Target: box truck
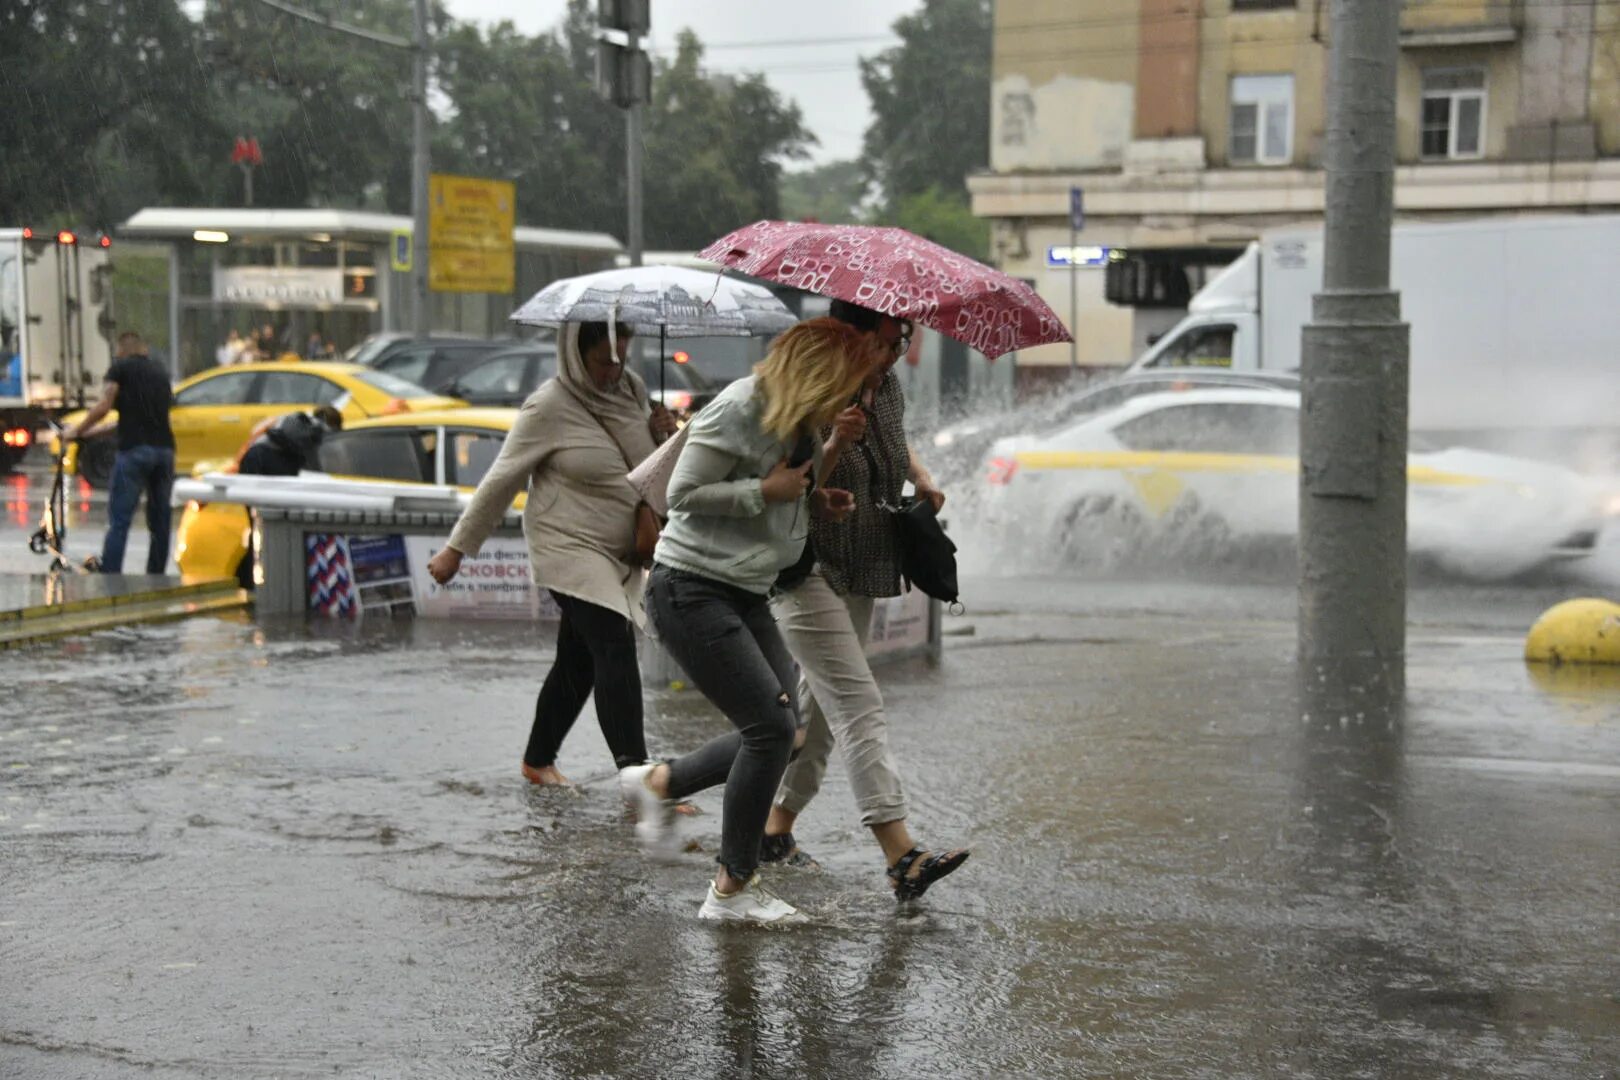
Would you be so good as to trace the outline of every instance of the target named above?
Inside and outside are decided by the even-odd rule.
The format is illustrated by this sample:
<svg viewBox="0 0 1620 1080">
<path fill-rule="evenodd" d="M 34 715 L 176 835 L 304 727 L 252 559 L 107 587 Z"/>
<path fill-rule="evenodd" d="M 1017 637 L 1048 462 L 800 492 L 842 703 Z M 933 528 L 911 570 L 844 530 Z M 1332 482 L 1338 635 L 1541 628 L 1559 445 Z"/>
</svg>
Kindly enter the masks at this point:
<svg viewBox="0 0 1620 1080">
<path fill-rule="evenodd" d="M 1402 320 L 1410 326 L 1410 426 L 1414 432 L 1448 445 L 1477 445 L 1612 469 L 1620 460 L 1620 271 L 1620 215 L 1477 219 L 1468 222 L 1398 224 L 1392 234 L 1392 285 L 1400 294 Z M 1270 230 L 1191 298 L 1187 316 L 1151 345 L 1130 370 L 1195 366 L 1292 372 L 1300 366 L 1302 329 L 1311 317 L 1312 297 L 1323 285 L 1323 233 L 1319 227 Z"/>
<path fill-rule="evenodd" d="M 115 323 L 112 308 L 110 241 L 106 236 L 84 236 L 68 231 L 43 232 L 16 228 L 0 230 L 0 474 L 18 465 L 48 419 L 94 402 L 112 358 Z"/>
</svg>

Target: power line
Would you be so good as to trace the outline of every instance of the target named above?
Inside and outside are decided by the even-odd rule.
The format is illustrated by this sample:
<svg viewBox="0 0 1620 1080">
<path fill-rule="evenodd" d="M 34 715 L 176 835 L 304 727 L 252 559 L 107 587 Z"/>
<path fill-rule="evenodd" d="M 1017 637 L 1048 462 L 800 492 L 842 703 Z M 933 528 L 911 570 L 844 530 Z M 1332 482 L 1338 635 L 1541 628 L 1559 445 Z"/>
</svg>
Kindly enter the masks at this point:
<svg viewBox="0 0 1620 1080">
<path fill-rule="evenodd" d="M 846 46 L 856 44 L 874 44 L 878 43 L 899 44 L 901 40 L 891 33 L 887 35 L 817 38 L 775 39 L 733 42 L 701 43 L 704 51 L 728 50 L 754 48 Z M 661 46 L 654 50 L 661 53 L 672 53 L 677 51 L 678 46 Z"/>
<path fill-rule="evenodd" d="M 414 50 L 417 46 L 409 40 L 343 23 L 328 16 L 303 10 L 277 0 L 257 0 L 262 4 L 290 17 L 313 23 L 327 29 L 347 34 L 399 49 Z"/>
</svg>

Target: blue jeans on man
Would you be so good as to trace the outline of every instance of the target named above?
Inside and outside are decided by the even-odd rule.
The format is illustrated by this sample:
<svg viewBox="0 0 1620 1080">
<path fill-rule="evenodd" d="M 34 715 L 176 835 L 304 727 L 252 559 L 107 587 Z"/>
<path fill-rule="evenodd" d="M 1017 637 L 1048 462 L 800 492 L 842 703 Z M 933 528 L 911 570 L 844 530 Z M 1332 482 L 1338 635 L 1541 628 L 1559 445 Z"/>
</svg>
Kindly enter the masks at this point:
<svg viewBox="0 0 1620 1080">
<path fill-rule="evenodd" d="M 129 531 L 137 504 L 144 492 L 146 499 L 146 522 L 150 534 L 146 574 L 157 575 L 164 573 L 168 562 L 171 520 L 170 498 L 175 475 L 175 453 L 170 448 L 142 445 L 119 451 L 116 456 L 109 489 L 109 526 L 104 541 L 100 570 L 104 573 L 121 573 Z"/>
</svg>

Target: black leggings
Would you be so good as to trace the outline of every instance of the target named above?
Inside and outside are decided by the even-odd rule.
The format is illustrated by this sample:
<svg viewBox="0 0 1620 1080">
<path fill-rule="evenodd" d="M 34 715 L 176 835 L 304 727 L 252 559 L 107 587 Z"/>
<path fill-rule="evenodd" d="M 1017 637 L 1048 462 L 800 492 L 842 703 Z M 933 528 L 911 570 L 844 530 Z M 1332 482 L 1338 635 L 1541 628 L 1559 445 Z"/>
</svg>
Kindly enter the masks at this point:
<svg viewBox="0 0 1620 1080">
<path fill-rule="evenodd" d="M 554 765 L 559 747 L 594 689 L 599 723 L 617 768 L 646 762 L 647 758 L 643 727 L 643 703 L 634 627 L 628 619 L 618 613 L 577 598 L 551 592 L 562 612 L 555 661 L 537 697 L 534 722 L 523 761 L 534 769 Z"/>
</svg>

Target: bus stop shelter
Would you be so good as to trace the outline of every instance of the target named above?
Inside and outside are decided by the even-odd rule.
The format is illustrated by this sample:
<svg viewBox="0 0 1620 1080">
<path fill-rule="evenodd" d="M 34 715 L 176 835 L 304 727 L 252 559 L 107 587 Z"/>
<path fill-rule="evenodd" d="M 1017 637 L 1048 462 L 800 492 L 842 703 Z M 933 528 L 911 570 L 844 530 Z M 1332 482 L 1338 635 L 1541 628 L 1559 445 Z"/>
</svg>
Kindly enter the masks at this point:
<svg viewBox="0 0 1620 1080">
<path fill-rule="evenodd" d="M 342 353 L 373 333 L 409 330 L 414 322 L 410 272 L 394 268 L 392 238 L 411 229 L 411 219 L 401 215 L 332 209 L 150 208 L 139 211 L 116 231 L 122 239 L 165 245 L 169 261 L 169 333 L 177 376 L 213 366 L 215 351 L 232 329 L 245 333 L 270 324 L 288 351 L 301 352 L 312 333 Z M 514 228 L 515 270 L 513 293 L 432 293 L 432 330 L 496 338 L 511 332 L 507 318 L 520 303 L 555 279 L 610 268 L 624 247 L 608 234 L 521 227 Z"/>
</svg>

